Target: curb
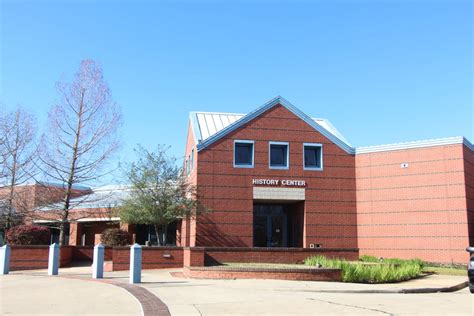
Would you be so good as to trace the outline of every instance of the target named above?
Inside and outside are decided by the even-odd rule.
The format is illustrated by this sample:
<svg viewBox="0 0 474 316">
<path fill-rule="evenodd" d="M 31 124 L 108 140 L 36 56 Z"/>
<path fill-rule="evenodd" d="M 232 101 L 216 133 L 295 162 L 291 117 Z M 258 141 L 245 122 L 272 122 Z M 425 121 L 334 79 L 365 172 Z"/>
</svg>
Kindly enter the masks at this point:
<svg viewBox="0 0 474 316">
<path fill-rule="evenodd" d="M 364 294 L 415 294 L 438 293 L 444 293 L 455 292 L 468 287 L 469 283 L 470 282 L 466 281 L 459 284 L 450 287 L 430 288 L 419 288 L 407 289 L 385 290 L 332 290 L 310 291 L 306 292 L 329 293 L 341 293 Z"/>
<path fill-rule="evenodd" d="M 461 283 L 454 286 L 449 287 L 433 288 L 424 288 L 406 289 L 402 289 L 401 292 L 402 293 L 406 294 L 411 293 L 435 293 L 442 292 L 444 293 L 455 292 L 467 287 L 468 287 L 469 283 L 470 282 L 466 281 Z"/>
</svg>

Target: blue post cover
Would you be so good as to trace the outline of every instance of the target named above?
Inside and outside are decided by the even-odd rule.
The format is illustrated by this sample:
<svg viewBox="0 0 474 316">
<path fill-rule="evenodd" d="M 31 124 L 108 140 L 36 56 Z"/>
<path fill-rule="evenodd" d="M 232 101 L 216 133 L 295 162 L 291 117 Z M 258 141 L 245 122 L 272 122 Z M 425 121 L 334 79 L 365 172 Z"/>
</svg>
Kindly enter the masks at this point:
<svg viewBox="0 0 474 316">
<path fill-rule="evenodd" d="M 11 251 L 10 246 L 6 245 L 4 245 L 4 246 L 0 248 L 0 275 L 5 275 L 9 273 L 10 263 L 10 255 Z"/>
<path fill-rule="evenodd" d="M 92 276 L 94 279 L 98 279 L 103 278 L 104 255 L 104 251 L 105 247 L 100 243 L 94 247 L 93 258 L 93 262 L 92 269 L 93 267 Z"/>
<path fill-rule="evenodd" d="M 59 263 L 59 245 L 55 243 L 54 243 L 49 247 L 49 251 L 48 270 L 48 275 L 58 275 Z"/>
<path fill-rule="evenodd" d="M 141 283 L 141 275 L 142 253 L 142 247 L 136 243 L 130 247 L 130 276 L 129 283 L 133 284 L 136 283 Z"/>
</svg>

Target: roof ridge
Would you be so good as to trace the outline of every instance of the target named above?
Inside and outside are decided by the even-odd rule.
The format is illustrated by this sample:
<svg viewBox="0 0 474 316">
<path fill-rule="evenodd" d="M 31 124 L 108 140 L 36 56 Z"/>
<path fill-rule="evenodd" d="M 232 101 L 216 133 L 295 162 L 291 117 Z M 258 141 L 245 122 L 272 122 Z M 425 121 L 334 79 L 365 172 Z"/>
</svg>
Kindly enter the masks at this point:
<svg viewBox="0 0 474 316">
<path fill-rule="evenodd" d="M 242 116 L 239 119 L 227 122 L 228 124 L 221 124 L 223 128 L 214 125 L 209 127 L 206 121 L 210 121 L 210 118 L 206 118 L 199 120 L 197 116 L 201 113 L 205 114 L 206 112 L 191 112 L 190 117 L 193 129 L 195 141 L 197 145 L 197 150 L 200 151 L 239 127 L 251 121 L 273 107 L 279 104 L 284 107 L 331 141 L 349 154 L 354 154 L 354 149 L 337 129 L 326 119 L 313 119 L 293 105 L 281 96 L 278 96 L 266 102 L 265 104 L 246 114 L 231 114 L 219 112 L 209 114 Z M 335 131 L 328 130 L 327 127 L 321 125 L 315 120 L 321 120 L 328 123 Z M 207 137 L 203 137 L 203 127 L 205 127 Z M 202 122 L 204 126 L 200 126 Z"/>
</svg>

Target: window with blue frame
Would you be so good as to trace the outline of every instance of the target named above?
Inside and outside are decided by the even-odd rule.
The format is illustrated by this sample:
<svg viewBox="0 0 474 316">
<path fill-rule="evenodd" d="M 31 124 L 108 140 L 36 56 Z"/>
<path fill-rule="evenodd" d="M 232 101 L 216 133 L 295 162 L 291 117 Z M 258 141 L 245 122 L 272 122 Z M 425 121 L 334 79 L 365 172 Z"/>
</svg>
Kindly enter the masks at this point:
<svg viewBox="0 0 474 316">
<path fill-rule="evenodd" d="M 289 146 L 288 143 L 278 142 L 270 142 L 269 149 L 269 164 L 270 168 L 279 169 L 287 169 L 289 166 L 289 149 L 288 151 Z"/>
<path fill-rule="evenodd" d="M 304 146 L 304 169 L 311 170 L 322 170 L 323 166 L 322 148 L 322 144 L 309 144 L 305 143 Z"/>
<path fill-rule="evenodd" d="M 250 168 L 254 166 L 254 141 L 242 140 L 236 140 L 234 143 L 234 167 Z"/>
</svg>

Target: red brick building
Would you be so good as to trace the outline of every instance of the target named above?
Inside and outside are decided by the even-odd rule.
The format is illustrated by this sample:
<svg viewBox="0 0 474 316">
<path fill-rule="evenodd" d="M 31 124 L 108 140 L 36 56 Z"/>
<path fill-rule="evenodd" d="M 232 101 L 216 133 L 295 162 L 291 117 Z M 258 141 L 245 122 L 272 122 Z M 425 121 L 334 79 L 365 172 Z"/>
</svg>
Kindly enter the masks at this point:
<svg viewBox="0 0 474 316">
<path fill-rule="evenodd" d="M 349 249 L 358 248 L 361 254 L 389 257 L 411 258 L 418 257 L 427 261 L 464 263 L 467 259 L 466 246 L 474 244 L 473 219 L 474 158 L 473 145 L 464 138 L 460 137 L 370 147 L 354 148 L 327 120 L 310 118 L 283 98 L 277 97 L 249 114 L 194 112 L 190 114 L 186 147 L 185 170 L 191 182 L 196 185 L 203 204 L 212 211 L 193 220 L 185 221 L 181 225 L 179 243 L 186 246 L 261 247 L 313 247 Z"/>
<path fill-rule="evenodd" d="M 170 227 L 168 236 L 177 236 L 169 242 L 178 246 L 195 247 L 213 247 L 205 253 L 236 260 L 246 252 L 249 257 L 253 248 L 298 248 L 305 251 L 270 252 L 273 259 L 291 262 L 291 255 L 301 261 L 310 247 L 352 258 L 358 253 L 384 257 L 417 258 L 432 262 L 465 263 L 469 259 L 465 248 L 474 243 L 474 146 L 463 137 L 457 137 L 378 146 L 354 148 L 328 120 L 311 118 L 281 97 L 277 97 L 248 114 L 192 112 L 189 121 L 185 154 L 184 170 L 190 182 L 197 187 L 201 201 L 210 211 L 194 219 L 181 221 Z M 150 227 L 122 224 L 114 209 L 127 194 L 127 187 L 108 186 L 89 191 L 86 195 L 78 194 L 79 206 L 70 212 L 69 244 L 74 245 L 92 245 L 98 242 L 102 231 L 109 227 L 124 227 L 132 233 L 136 242 L 152 241 L 156 236 Z M 35 222 L 46 224 L 57 220 L 44 218 Z M 257 260 L 269 260 L 259 252 Z M 50 205 L 51 215 L 57 207 Z"/>
</svg>

